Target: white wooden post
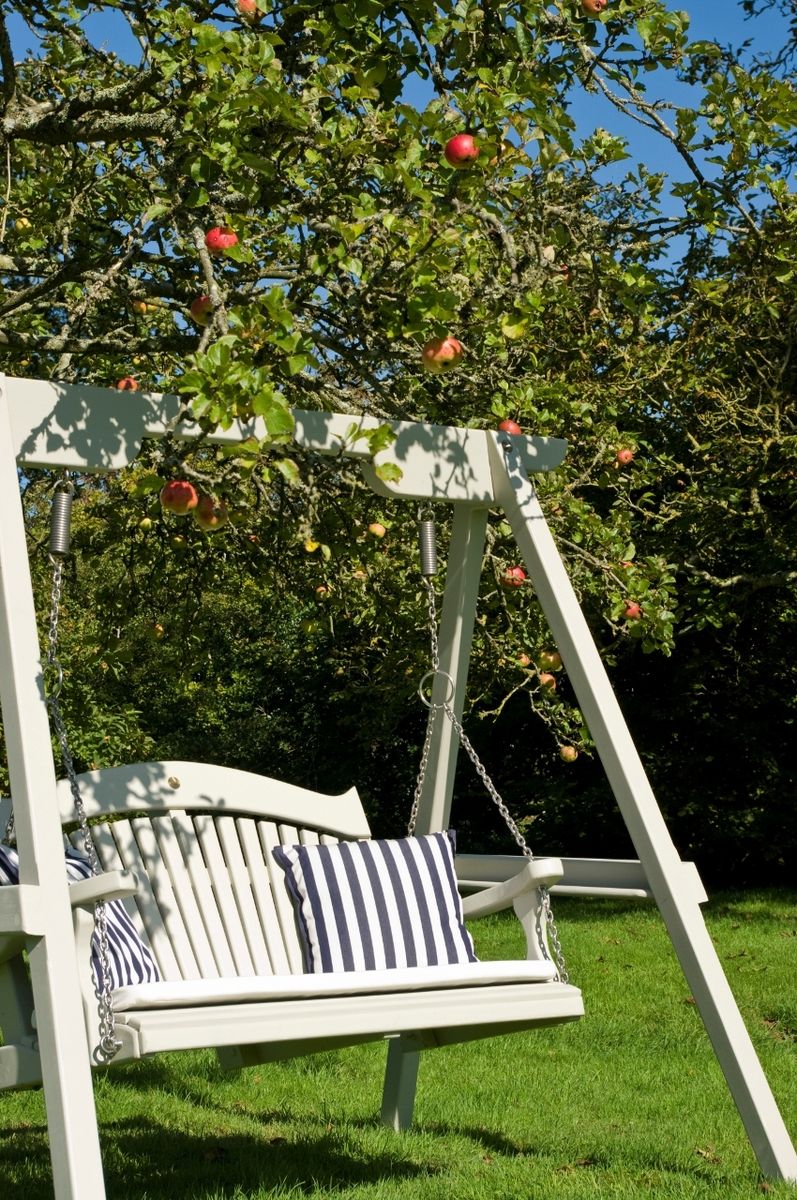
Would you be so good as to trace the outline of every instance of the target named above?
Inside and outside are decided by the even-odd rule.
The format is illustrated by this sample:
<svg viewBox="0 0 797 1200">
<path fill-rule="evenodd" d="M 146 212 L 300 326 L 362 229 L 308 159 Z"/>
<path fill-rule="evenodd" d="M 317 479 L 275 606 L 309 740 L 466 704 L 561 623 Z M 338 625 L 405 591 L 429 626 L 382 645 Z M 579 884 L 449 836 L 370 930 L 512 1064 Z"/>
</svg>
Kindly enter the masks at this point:
<svg viewBox="0 0 797 1200">
<path fill-rule="evenodd" d="M 22 510 L 7 401 L 0 386 L 0 592 L 0 693 L 20 862 L 20 882 L 37 915 L 36 928 L 21 915 L 20 926 L 32 936 L 28 946 L 46 1105 L 55 1195 L 59 1200 L 103 1200 L 105 1193 L 85 1026 L 81 1002 L 53 761 L 49 752 L 50 740 Z"/>
<path fill-rule="evenodd" d="M 498 435 L 490 435 L 495 494 L 509 521 L 588 726 L 667 929 L 762 1171 L 768 1176 L 797 1182 L 797 1156 L 704 922 L 691 874 L 685 871 L 667 829 L 585 619 L 534 490 L 513 447 Z"/>
<path fill-rule="evenodd" d="M 440 671 L 448 675 L 453 683 L 453 697 L 448 680 L 441 675 L 434 680 L 431 699 L 435 705 L 448 699 L 458 719 L 462 718 L 478 597 L 488 509 L 461 503 L 455 505 L 451 540 L 447 557 L 446 582 L 440 619 L 439 640 Z M 420 834 L 447 829 L 452 799 L 459 744 L 455 731 L 442 711 L 438 709 L 433 730 L 426 776 L 420 799 L 416 830 Z"/>
</svg>

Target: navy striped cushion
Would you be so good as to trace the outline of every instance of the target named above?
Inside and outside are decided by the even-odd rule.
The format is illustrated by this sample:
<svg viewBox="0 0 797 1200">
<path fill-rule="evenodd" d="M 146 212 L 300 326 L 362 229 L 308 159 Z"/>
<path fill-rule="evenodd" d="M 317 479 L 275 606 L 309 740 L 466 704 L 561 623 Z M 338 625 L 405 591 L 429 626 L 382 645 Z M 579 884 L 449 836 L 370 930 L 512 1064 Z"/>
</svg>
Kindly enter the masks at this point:
<svg viewBox="0 0 797 1200">
<path fill-rule="evenodd" d="M 160 981 L 160 973 L 149 948 L 143 943 L 122 902 L 118 900 L 106 903 L 110 983 L 112 989 L 128 985 Z M 90 877 L 93 873 L 87 857 L 71 847 L 64 852 L 68 881 L 73 882 Z M 17 884 L 19 880 L 17 849 L 0 843 L 0 884 Z M 98 986 L 102 986 L 98 935 L 95 931 L 92 941 L 92 965 Z"/>
<path fill-rule="evenodd" d="M 286 886 L 293 902 L 304 949 L 306 972 L 321 973 L 477 962 L 472 941 L 465 927 L 454 869 L 454 834 L 450 832 L 402 839 L 347 842 L 330 845 L 279 847 L 273 850 L 274 858 L 285 871 Z"/>
</svg>

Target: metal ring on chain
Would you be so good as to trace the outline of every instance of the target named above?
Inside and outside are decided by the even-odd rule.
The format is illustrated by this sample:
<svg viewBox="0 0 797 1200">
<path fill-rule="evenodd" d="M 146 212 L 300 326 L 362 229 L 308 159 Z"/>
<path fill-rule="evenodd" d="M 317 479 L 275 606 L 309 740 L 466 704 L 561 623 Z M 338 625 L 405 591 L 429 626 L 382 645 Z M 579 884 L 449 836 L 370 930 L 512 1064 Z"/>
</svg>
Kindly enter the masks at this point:
<svg viewBox="0 0 797 1200">
<path fill-rule="evenodd" d="M 444 709 L 449 705 L 455 694 L 455 686 L 452 677 L 447 673 L 438 668 L 428 671 L 419 682 L 418 693 L 421 700 L 429 709 Z M 427 680 L 439 676 L 447 680 L 450 688 L 449 694 L 441 701 L 433 702 L 430 695 L 428 699 L 424 693 L 424 686 Z"/>
</svg>

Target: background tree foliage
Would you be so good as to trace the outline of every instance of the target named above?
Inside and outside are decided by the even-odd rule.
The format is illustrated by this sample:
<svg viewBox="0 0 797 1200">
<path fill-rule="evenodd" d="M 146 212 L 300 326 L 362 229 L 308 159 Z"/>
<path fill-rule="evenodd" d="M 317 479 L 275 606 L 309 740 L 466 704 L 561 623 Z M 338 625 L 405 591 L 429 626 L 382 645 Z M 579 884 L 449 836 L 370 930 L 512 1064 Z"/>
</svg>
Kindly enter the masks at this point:
<svg viewBox="0 0 797 1200">
<path fill-rule="evenodd" d="M 521 1 L 260 3 L 257 20 L 216 3 L 4 4 L 0 40 L 6 186 L 0 226 L 0 340 L 6 373 L 110 386 L 130 374 L 147 390 L 178 392 L 203 428 L 262 415 L 270 436 L 232 453 L 170 441 L 148 446 L 139 465 L 115 479 L 82 481 L 63 633 L 68 688 L 64 699 L 80 766 L 162 754 L 217 759 L 333 789 L 357 781 L 381 830 L 396 831 L 408 809 L 424 715 L 413 695 L 427 655 L 412 513 L 375 497 L 345 465 L 299 456 L 290 444 L 290 406 L 487 427 L 510 415 L 528 431 L 570 440 L 565 466 L 540 482 L 541 497 L 677 842 L 711 876 L 742 881 L 793 871 L 795 770 L 789 750 L 795 711 L 795 259 L 793 42 L 766 59 L 690 38 L 687 16 L 653 0 L 615 0 L 597 21 L 572 0 L 546 5 Z M 467 725 L 512 809 L 541 849 L 624 854 L 624 835 L 563 671 L 551 691 L 538 676 L 550 638 L 528 588 L 502 590 L 499 576 L 516 558 L 508 528 L 497 518 L 490 523 Z M 160 484 L 179 475 L 228 502 L 232 523 L 212 537 L 158 509 Z M 51 480 L 36 473 L 22 481 L 41 611 L 48 605 L 44 523 Z M 453 822 L 476 844 L 508 847 L 475 782 L 463 771 Z M 452 333 L 466 346 L 462 366 L 448 377 L 424 375 L 419 352 L 428 339 Z M 658 136 L 668 171 L 635 160 L 622 134 L 632 120 Z M 467 129 L 482 147 L 474 166 L 454 171 L 441 154 L 448 137 Z M 239 244 L 220 259 L 207 254 L 204 233 L 218 223 L 234 227 Z M 208 326 L 193 322 L 188 308 L 202 294 L 213 302 Z M 114 23 L 117 54 L 95 33 L 98 13 Z M 559 759 L 563 743 L 580 749 L 574 764 Z M 638 621 L 623 617 L 629 599 L 642 605 Z"/>
</svg>

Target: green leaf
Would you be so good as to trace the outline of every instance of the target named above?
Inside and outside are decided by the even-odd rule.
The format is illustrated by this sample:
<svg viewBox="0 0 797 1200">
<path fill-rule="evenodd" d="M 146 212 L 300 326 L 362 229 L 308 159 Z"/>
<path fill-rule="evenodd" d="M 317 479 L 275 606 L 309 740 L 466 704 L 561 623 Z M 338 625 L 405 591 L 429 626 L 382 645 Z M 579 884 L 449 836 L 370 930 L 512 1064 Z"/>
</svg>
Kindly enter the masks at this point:
<svg viewBox="0 0 797 1200">
<path fill-rule="evenodd" d="M 384 463 L 376 465 L 375 469 L 375 473 L 378 478 L 385 482 L 399 482 L 403 477 L 403 472 L 395 463 Z"/>
</svg>

